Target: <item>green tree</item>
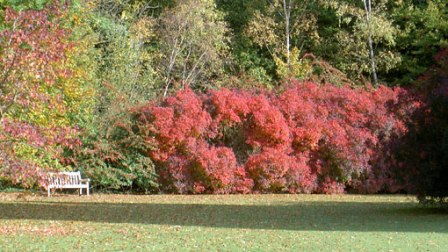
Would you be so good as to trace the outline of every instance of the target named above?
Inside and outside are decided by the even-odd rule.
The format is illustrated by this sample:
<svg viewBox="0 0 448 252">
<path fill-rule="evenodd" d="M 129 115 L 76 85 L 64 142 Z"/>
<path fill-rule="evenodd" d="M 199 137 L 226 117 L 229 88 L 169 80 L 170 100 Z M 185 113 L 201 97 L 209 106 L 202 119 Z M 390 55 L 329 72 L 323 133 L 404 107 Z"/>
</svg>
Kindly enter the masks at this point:
<svg viewBox="0 0 448 252">
<path fill-rule="evenodd" d="M 160 56 L 158 64 L 158 70 L 164 78 L 164 87 L 163 96 L 166 96 L 173 83 L 179 81 L 194 86 L 204 88 L 212 82 L 222 77 L 224 73 L 223 68 L 229 57 L 229 51 L 228 44 L 230 40 L 228 28 L 221 12 L 217 10 L 216 6 L 213 0 L 189 0 L 185 1 L 177 1 L 175 7 L 167 9 L 162 13 L 159 19 L 160 26 L 157 31 L 159 40 L 160 52 Z"/>
<path fill-rule="evenodd" d="M 131 104 L 136 104 L 142 101 L 153 98 L 158 84 L 158 74 L 155 72 L 152 52 L 155 48 L 153 44 L 155 19 L 144 11 L 153 6 L 154 2 L 136 1 L 117 1 L 113 0 L 101 1 L 94 1 L 89 1 L 92 8 L 88 22 L 98 39 L 96 46 L 99 50 L 99 54 L 97 60 L 99 67 L 97 74 L 98 81 L 101 85 L 100 90 L 102 94 L 99 106 L 101 111 L 108 107 L 110 102 L 116 99 L 116 94 L 124 95 L 129 100 Z"/>
<path fill-rule="evenodd" d="M 378 72 L 379 78 L 396 68 L 401 61 L 401 55 L 396 51 L 397 39 L 399 31 L 391 18 L 390 9 L 390 1 L 384 0 L 372 2 L 370 8 L 368 2 L 360 1 L 352 2 L 354 1 L 337 0 L 335 1 L 323 1 L 319 8 L 322 8 L 322 12 L 319 16 L 319 32 L 320 42 L 318 46 L 311 49 L 315 54 L 325 59 L 337 68 L 349 75 L 354 80 L 364 82 L 366 77 L 374 75 L 374 72 Z M 371 63 L 373 50 L 375 50 L 375 64 Z"/>
<path fill-rule="evenodd" d="M 30 0 L 26 1 L 20 0 L 0 0 L 0 9 L 3 9 L 7 7 L 11 8 L 18 11 L 33 9 L 37 9 L 39 10 L 43 9 L 46 5 L 53 2 L 52 0 Z"/>
<path fill-rule="evenodd" d="M 277 0 L 273 1 L 265 1 L 265 8 L 255 12 L 253 17 L 246 28 L 246 34 L 259 46 L 267 49 L 270 53 L 276 64 L 277 74 L 280 78 L 288 78 L 292 77 L 301 79 L 306 77 L 310 72 L 311 68 L 306 60 L 301 59 L 301 51 L 306 43 L 315 43 L 314 39 L 318 39 L 316 31 L 316 18 L 310 11 L 310 5 L 309 1 L 284 0 Z"/>
<path fill-rule="evenodd" d="M 273 79 L 276 74 L 276 67 L 272 57 L 268 50 L 257 45 L 253 41 L 245 32 L 250 22 L 256 13 L 264 8 L 266 3 L 264 0 L 235 0 L 231 1 L 223 0 L 217 0 L 217 6 L 225 15 L 225 19 L 228 23 L 233 36 L 230 46 L 230 52 L 234 61 L 227 70 L 228 74 L 235 76 L 241 84 L 240 87 L 253 87 L 251 83 L 261 82 L 265 86 L 272 86 Z"/>
<path fill-rule="evenodd" d="M 415 80 L 433 64 L 433 56 L 442 49 L 448 47 L 448 2 L 443 0 L 430 0 L 426 1 L 400 1 L 396 5 L 393 12 L 393 18 L 394 22 L 399 28 L 400 32 L 397 39 L 396 51 L 400 53 L 402 60 L 400 64 L 391 72 L 387 76 L 390 82 L 402 85 L 408 85 L 415 82 Z"/>
</svg>

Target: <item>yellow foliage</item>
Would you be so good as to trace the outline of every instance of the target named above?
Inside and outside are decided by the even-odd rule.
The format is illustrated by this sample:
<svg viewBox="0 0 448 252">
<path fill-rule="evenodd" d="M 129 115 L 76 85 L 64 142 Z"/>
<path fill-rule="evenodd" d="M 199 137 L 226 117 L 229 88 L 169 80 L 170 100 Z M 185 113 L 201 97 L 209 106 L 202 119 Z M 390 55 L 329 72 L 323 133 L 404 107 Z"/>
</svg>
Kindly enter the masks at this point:
<svg viewBox="0 0 448 252">
<path fill-rule="evenodd" d="M 308 60 L 301 58 L 300 50 L 295 47 L 293 47 L 290 53 L 290 66 L 289 77 L 288 74 L 288 65 L 286 59 L 286 53 L 284 53 L 280 56 L 282 57 L 274 56 L 274 59 L 276 66 L 277 75 L 283 79 L 288 78 L 294 78 L 299 80 L 308 78 L 312 72 L 312 65 Z"/>
</svg>

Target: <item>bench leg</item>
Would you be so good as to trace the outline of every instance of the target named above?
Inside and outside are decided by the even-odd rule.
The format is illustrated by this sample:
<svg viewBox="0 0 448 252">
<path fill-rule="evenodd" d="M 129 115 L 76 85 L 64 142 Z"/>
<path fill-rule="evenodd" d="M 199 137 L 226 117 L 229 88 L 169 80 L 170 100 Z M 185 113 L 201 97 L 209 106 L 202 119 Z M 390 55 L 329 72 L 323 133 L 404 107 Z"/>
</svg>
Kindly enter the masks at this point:
<svg viewBox="0 0 448 252">
<path fill-rule="evenodd" d="M 79 188 L 79 194 L 81 197 L 82 193 L 82 188 Z"/>
<path fill-rule="evenodd" d="M 47 190 L 47 194 L 49 198 L 51 195 L 51 191 L 49 187 Z"/>
<path fill-rule="evenodd" d="M 87 196 L 89 196 L 89 184 L 87 187 Z"/>
</svg>

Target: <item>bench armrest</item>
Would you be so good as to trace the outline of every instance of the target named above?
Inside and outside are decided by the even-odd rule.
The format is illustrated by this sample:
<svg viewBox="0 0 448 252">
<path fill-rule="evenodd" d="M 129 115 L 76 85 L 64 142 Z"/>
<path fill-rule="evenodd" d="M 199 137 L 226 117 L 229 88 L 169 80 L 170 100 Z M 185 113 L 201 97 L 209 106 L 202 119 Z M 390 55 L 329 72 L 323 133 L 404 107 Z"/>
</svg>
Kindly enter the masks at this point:
<svg viewBox="0 0 448 252">
<path fill-rule="evenodd" d="M 90 179 L 81 179 L 81 182 L 90 182 Z"/>
</svg>

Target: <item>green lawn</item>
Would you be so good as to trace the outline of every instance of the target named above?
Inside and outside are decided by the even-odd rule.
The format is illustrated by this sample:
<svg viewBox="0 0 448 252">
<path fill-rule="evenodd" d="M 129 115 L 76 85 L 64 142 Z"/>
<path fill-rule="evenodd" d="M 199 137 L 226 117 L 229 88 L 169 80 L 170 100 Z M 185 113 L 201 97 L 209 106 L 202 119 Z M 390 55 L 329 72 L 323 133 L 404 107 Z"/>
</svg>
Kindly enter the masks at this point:
<svg viewBox="0 0 448 252">
<path fill-rule="evenodd" d="M 193 196 L 159 195 L 148 196 L 95 194 L 91 196 L 59 195 L 51 198 L 13 193 L 0 193 L 0 251 L 71 250 L 118 250 L 207 251 L 211 250 L 228 251 L 282 251 L 287 250 L 304 251 L 448 251 L 448 214 L 440 210 L 419 207 L 413 197 L 405 196 L 364 196 L 342 195 L 335 196 L 317 195 L 239 195 L 221 196 L 217 195 Z"/>
</svg>

